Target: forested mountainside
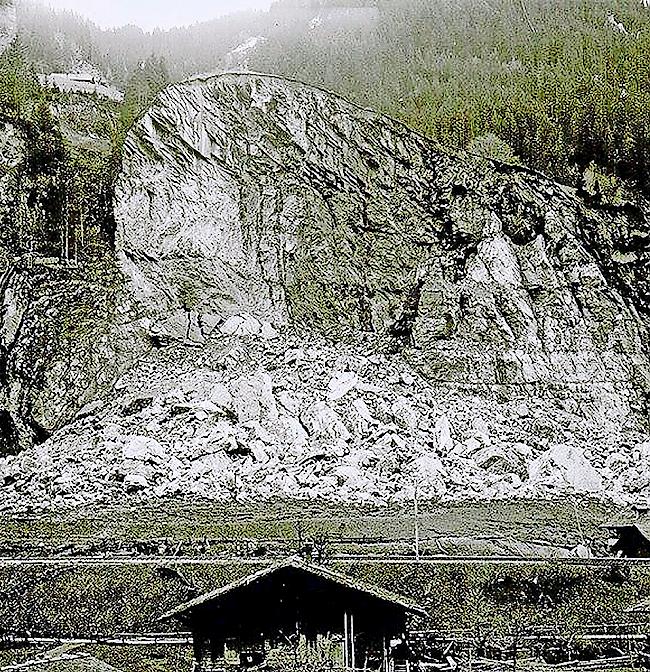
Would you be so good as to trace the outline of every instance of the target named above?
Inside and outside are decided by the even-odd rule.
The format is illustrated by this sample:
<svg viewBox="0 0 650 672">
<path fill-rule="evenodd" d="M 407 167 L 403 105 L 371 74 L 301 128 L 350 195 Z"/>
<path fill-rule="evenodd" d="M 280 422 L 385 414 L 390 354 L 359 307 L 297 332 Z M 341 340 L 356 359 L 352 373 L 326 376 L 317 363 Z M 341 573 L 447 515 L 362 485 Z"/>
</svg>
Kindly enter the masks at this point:
<svg viewBox="0 0 650 672">
<path fill-rule="evenodd" d="M 648 61 L 650 42 L 650 10 L 642 0 L 412 0 L 276 2 L 269 13 L 245 13 L 186 28 L 145 33 L 133 26 L 105 32 L 70 14 L 56 14 L 25 2 L 19 4 L 19 41 L 23 55 L 39 71 L 67 71 L 81 60 L 95 63 L 118 87 L 141 89 L 143 65 L 150 57 L 162 58 L 172 81 L 198 73 L 243 65 L 251 70 L 284 75 L 326 88 L 406 122 L 409 126 L 447 145 L 499 155 L 549 173 L 561 181 L 577 184 L 593 161 L 596 172 L 588 181 L 605 199 L 620 199 L 624 190 L 617 176 L 647 191 L 650 187 Z"/>
</svg>

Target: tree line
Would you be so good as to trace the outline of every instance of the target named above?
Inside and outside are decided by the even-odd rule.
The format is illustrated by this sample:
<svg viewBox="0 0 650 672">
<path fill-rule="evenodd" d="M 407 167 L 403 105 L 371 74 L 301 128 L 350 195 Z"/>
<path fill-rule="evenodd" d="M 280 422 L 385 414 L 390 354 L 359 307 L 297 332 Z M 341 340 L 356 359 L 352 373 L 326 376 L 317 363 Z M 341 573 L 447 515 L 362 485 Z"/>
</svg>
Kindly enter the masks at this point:
<svg viewBox="0 0 650 672">
<path fill-rule="evenodd" d="M 53 257 L 75 261 L 109 255 L 114 233 L 112 202 L 114 185 L 119 169 L 124 138 L 133 121 L 149 104 L 158 91 L 170 82 L 163 59 L 149 57 L 136 69 L 129 80 L 124 102 L 118 106 L 93 95 L 84 107 L 75 96 L 43 87 L 22 37 L 18 37 L 0 57 L 0 126 L 12 125 L 25 138 L 23 159 L 11 169 L 11 189 L 6 188 L 0 225 L 0 256 L 20 257 L 26 255 Z M 61 130 L 64 123 L 71 124 L 75 131 L 100 137 L 97 146 L 74 142 Z M 71 111 L 65 115 L 56 114 L 68 106 Z"/>
<path fill-rule="evenodd" d="M 378 0 L 278 0 L 269 12 L 246 12 L 185 28 L 146 33 L 134 26 L 105 31 L 70 13 L 60 13 L 26 2 L 19 7 L 19 33 L 9 69 L 1 67 L 0 94 L 3 103 L 32 116 L 42 98 L 35 72 L 67 71 L 78 62 L 92 62 L 126 93 L 112 135 L 117 166 L 121 143 L 128 128 L 162 86 L 196 73 L 225 68 L 227 53 L 253 36 L 266 36 L 248 57 L 250 69 L 293 77 L 328 89 L 397 118 L 447 147 L 464 149 L 529 166 L 568 184 L 596 183 L 617 195 L 619 182 L 650 193 L 650 42 L 650 9 L 638 0 Z"/>
<path fill-rule="evenodd" d="M 335 34 L 283 30 L 262 45 L 252 59 L 252 69 L 287 75 L 328 88 L 395 117 L 449 147 L 485 150 L 495 146 L 488 138 L 496 138 L 507 145 L 506 156 L 574 185 L 592 163 L 604 174 L 627 180 L 648 193 L 650 189 L 650 65 L 650 8 L 635 0 L 379 0 L 376 22 L 347 32 L 339 29 Z"/>
</svg>

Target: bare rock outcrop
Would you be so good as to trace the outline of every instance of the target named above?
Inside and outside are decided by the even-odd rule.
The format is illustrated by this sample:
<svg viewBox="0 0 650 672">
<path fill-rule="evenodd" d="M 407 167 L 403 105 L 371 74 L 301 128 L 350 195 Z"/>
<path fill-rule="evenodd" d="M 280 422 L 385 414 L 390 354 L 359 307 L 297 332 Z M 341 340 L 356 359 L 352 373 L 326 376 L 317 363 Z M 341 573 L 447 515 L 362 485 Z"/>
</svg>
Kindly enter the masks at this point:
<svg viewBox="0 0 650 672">
<path fill-rule="evenodd" d="M 379 502 L 412 496 L 414 486 L 430 498 L 535 497 L 577 492 L 625 501 L 650 494 L 650 473 L 641 465 L 648 450 L 648 271 L 650 232 L 643 208 L 633 204 L 612 208 L 522 168 L 466 154 L 451 154 L 397 122 L 300 83 L 254 74 L 229 74 L 195 79 L 167 88 L 136 124 L 127 139 L 115 205 L 117 262 L 126 282 L 103 321 L 105 341 L 75 343 L 75 360 L 87 375 L 69 388 L 84 391 L 51 424 L 54 436 L 40 446 L 0 461 L 0 497 L 7 507 L 71 505 L 130 497 L 201 496 L 236 500 L 280 496 Z M 30 399 L 56 400 L 55 377 L 49 376 Z M 41 352 L 36 344 L 20 349 L 23 359 Z M 60 354 L 53 353 L 44 371 L 55 371 Z"/>
<path fill-rule="evenodd" d="M 409 358 L 436 383 L 457 385 L 511 398 L 525 396 L 571 397 L 592 417 L 603 415 L 620 424 L 643 422 L 648 384 L 647 332 L 632 299 L 623 296 L 582 234 L 587 225 L 606 227 L 613 215 L 590 208 L 568 189 L 527 171 L 468 156 L 450 154 L 399 124 L 323 92 L 281 79 L 251 75 L 227 75 L 176 85 L 163 92 L 131 133 L 127 145 L 117 207 L 119 253 L 136 294 L 150 318 L 182 336 L 200 328 L 243 313 L 278 326 L 298 323 L 337 335 L 361 331 L 392 335 L 406 344 Z"/>
<path fill-rule="evenodd" d="M 44 227 L 42 195 L 34 186 L 40 184 L 29 155 L 35 141 L 30 125 L 8 120 L 0 123 L 0 383 L 0 456 L 17 453 L 43 441 L 74 419 L 80 408 L 106 395 L 126 367 L 150 346 L 136 314 L 130 309 L 130 297 L 122 291 L 124 279 L 112 260 L 81 265 L 67 264 L 56 257 L 45 255 L 33 245 Z"/>
</svg>

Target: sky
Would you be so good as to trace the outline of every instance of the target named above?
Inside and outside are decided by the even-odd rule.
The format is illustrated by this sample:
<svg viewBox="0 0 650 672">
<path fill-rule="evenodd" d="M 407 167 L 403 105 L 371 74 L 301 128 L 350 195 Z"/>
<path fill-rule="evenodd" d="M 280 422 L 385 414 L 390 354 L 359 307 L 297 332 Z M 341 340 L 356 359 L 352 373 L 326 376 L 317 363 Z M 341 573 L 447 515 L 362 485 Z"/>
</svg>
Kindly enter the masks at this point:
<svg viewBox="0 0 650 672">
<path fill-rule="evenodd" d="M 90 19 L 99 25 L 106 28 L 134 24 L 148 30 L 158 27 L 167 28 L 191 24 L 246 9 L 269 9 L 272 0 L 41 0 L 42 3 L 57 9 L 67 9 Z"/>
</svg>

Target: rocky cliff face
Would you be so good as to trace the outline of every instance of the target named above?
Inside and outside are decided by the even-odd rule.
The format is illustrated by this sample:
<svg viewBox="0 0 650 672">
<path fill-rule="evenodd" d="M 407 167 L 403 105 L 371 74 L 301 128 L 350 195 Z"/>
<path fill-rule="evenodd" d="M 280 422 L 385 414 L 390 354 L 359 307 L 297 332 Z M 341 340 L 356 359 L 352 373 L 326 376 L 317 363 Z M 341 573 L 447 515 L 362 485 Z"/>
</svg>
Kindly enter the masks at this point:
<svg viewBox="0 0 650 672">
<path fill-rule="evenodd" d="M 639 207 L 606 208 L 536 174 L 469 155 L 452 155 L 397 123 L 318 90 L 277 78 L 232 74 L 178 84 L 163 92 L 129 135 L 116 194 L 117 253 L 140 334 L 146 334 L 154 349 L 120 380 L 109 404 L 89 410 L 33 453 L 0 462 L 9 502 L 29 496 L 44 504 L 86 501 L 126 492 L 163 496 L 191 491 L 212 497 L 315 496 L 379 501 L 407 495 L 415 482 L 431 497 L 529 496 L 575 490 L 628 499 L 650 490 L 650 477 L 632 467 L 650 448 L 646 433 L 649 372 L 646 320 L 649 228 Z M 36 458 L 43 468 L 28 484 L 23 475 Z"/>
<path fill-rule="evenodd" d="M 585 222 L 611 217 L 586 210 L 585 205 L 561 187 L 528 173 L 469 157 L 450 155 L 399 125 L 323 93 L 277 79 L 234 75 L 172 87 L 160 97 L 129 138 L 118 196 L 119 245 L 121 257 L 144 309 L 153 317 L 164 315 L 170 328 L 218 324 L 233 315 L 248 315 L 278 325 L 300 323 L 328 333 L 366 332 L 396 336 L 433 381 L 479 387 L 507 397 L 571 391 L 571 396 L 585 401 L 588 410 L 630 423 L 644 407 L 645 329 L 634 308 L 607 279 L 598 259 L 581 238 Z"/>
<path fill-rule="evenodd" d="M 129 296 L 122 291 L 124 279 L 112 262 L 93 262 L 80 266 L 61 263 L 59 259 L 32 252 L 35 233 L 43 223 L 42 205 L 38 191 L 32 188 L 39 176 L 34 177 L 29 151 L 34 142 L 28 126 L 7 121 L 0 123 L 0 220 L 2 227 L 0 238 L 0 456 L 17 453 L 43 441 L 74 418 L 79 409 L 87 403 L 95 401 L 110 390 L 121 371 L 148 346 L 135 316 L 129 310 Z"/>
</svg>

